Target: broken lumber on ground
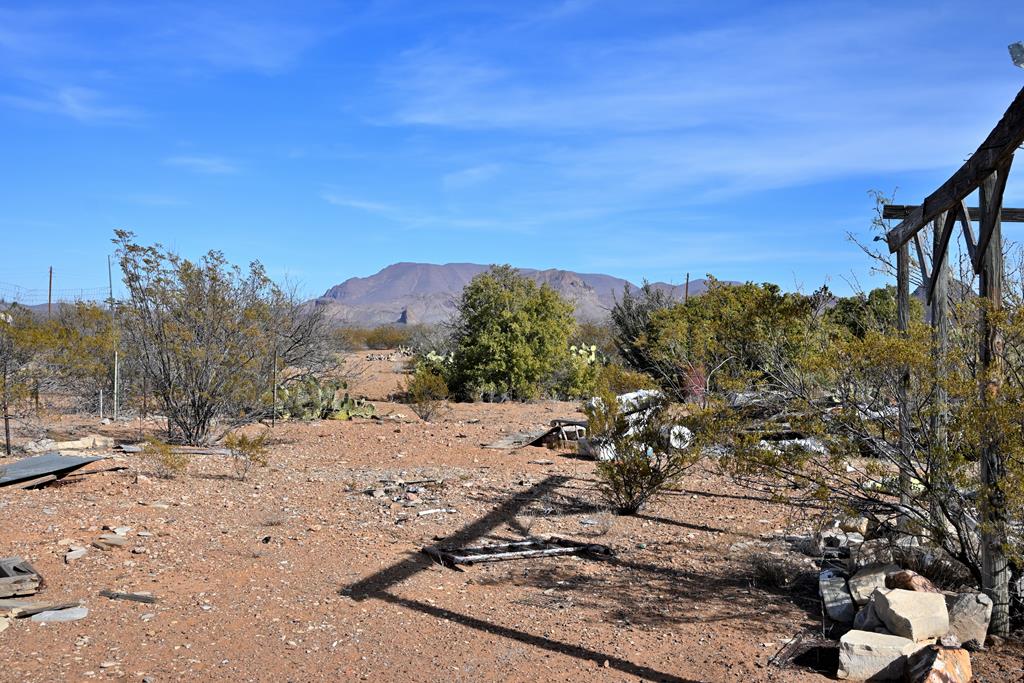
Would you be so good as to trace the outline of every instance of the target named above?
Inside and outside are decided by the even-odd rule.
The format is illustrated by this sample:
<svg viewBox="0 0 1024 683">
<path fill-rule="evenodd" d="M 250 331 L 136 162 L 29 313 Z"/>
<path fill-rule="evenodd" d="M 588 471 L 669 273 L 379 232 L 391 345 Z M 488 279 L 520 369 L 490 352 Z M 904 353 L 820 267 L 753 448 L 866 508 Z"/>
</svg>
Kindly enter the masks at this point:
<svg viewBox="0 0 1024 683">
<path fill-rule="evenodd" d="M 534 539 L 502 544 L 474 547 L 447 549 L 435 547 L 424 547 L 422 552 L 444 566 L 455 569 L 460 565 L 471 566 L 475 564 L 521 559 L 575 555 L 603 556 L 607 557 L 615 555 L 613 550 L 605 545 L 584 543 L 553 537 L 546 540 Z"/>
<path fill-rule="evenodd" d="M 133 593 L 117 592 L 109 590 L 101 590 L 99 594 L 104 597 L 114 600 L 123 600 L 143 603 L 152 604 L 157 602 L 157 598 L 149 594 L 141 593 Z"/>
<path fill-rule="evenodd" d="M 26 561 L 19 556 L 0 559 L 0 598 L 31 595 L 37 592 L 43 580 L 41 575 Z"/>
<path fill-rule="evenodd" d="M 12 618 L 20 618 L 29 617 L 42 612 L 49 611 L 56 611 L 78 607 L 82 604 L 78 601 L 58 603 L 25 600 L 7 599 L 0 599 L 0 615 Z"/>
<path fill-rule="evenodd" d="M 503 437 L 494 442 L 482 445 L 485 449 L 514 450 L 530 445 L 535 446 L 541 446 L 569 441 L 577 441 L 586 434 L 587 421 L 583 421 L 559 418 L 551 421 L 549 427 L 511 434 Z"/>
</svg>

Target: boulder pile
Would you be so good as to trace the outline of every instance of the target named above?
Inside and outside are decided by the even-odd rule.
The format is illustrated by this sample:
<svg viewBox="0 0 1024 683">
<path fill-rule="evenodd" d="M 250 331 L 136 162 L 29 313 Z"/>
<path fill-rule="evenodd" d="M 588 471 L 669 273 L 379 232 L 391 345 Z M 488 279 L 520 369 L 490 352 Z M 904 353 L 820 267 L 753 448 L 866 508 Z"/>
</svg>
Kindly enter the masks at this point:
<svg viewBox="0 0 1024 683">
<path fill-rule="evenodd" d="M 838 679 L 863 681 L 905 680 L 914 683 L 968 683 L 972 676 L 969 650 L 983 648 L 992 610 L 991 598 L 978 592 L 954 593 L 942 591 L 923 575 L 900 567 L 899 561 L 907 556 L 901 549 L 920 547 L 911 537 L 865 540 L 868 524 L 865 518 L 851 518 L 821 531 L 807 545 L 807 550 L 820 555 L 822 562 L 818 585 L 825 613 L 831 621 L 850 629 L 840 638 Z"/>
</svg>

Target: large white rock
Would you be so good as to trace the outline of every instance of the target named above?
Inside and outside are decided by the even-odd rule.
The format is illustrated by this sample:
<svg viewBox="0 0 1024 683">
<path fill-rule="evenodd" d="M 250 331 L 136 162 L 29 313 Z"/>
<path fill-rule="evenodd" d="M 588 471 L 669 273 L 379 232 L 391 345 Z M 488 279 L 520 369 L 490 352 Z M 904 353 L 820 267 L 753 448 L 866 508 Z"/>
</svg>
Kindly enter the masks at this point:
<svg viewBox="0 0 1024 683">
<path fill-rule="evenodd" d="M 851 595 L 855 603 L 862 605 L 866 604 L 875 590 L 881 588 L 885 588 L 885 578 L 887 574 L 899 571 L 900 567 L 894 564 L 875 563 L 865 566 L 852 576 L 848 582 Z"/>
<path fill-rule="evenodd" d="M 949 617 L 949 632 L 954 635 L 966 648 L 979 649 L 983 648 L 991 617 L 993 604 L 990 597 L 982 593 L 966 593 L 953 596 L 947 596 L 946 601 Z"/>
<path fill-rule="evenodd" d="M 903 677 L 906 667 L 907 657 L 928 644 L 920 644 L 899 636 L 856 630 L 850 630 L 840 640 L 838 678 L 842 679 L 862 681 L 878 681 L 899 680 Z"/>
<path fill-rule="evenodd" d="M 918 642 L 928 641 L 946 635 L 949 630 L 949 618 L 944 595 L 937 593 L 929 593 L 895 589 L 885 593 L 879 592 L 874 594 L 875 612 L 891 633 Z"/>
<path fill-rule="evenodd" d="M 856 608 L 848 590 L 845 578 L 827 569 L 819 575 L 819 590 L 828 616 L 834 621 L 842 623 L 851 623 L 854 619 L 856 612 Z"/>
</svg>

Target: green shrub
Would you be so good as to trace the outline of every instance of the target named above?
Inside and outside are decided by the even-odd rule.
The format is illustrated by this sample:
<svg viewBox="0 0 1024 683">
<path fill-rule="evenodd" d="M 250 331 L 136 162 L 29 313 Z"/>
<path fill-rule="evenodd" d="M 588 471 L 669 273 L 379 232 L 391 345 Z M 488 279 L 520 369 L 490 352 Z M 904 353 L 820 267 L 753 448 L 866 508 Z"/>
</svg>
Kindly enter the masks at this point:
<svg viewBox="0 0 1024 683">
<path fill-rule="evenodd" d="M 596 382 L 594 395 L 612 394 L 619 395 L 645 389 L 652 390 L 658 388 L 658 383 L 648 374 L 627 368 L 617 363 L 611 363 L 601 367 Z"/>
<path fill-rule="evenodd" d="M 499 397 L 520 400 L 532 398 L 540 394 L 541 386 L 564 364 L 568 350 L 568 340 L 575 327 L 571 306 L 546 284 L 538 286 L 535 282 L 520 275 L 511 266 L 501 266 L 477 276 L 463 290 L 454 327 L 454 353 L 450 386 L 459 398 L 472 399 L 489 394 Z"/>
<path fill-rule="evenodd" d="M 152 438 L 147 440 L 143 450 L 143 455 L 149 462 L 155 476 L 165 479 L 172 479 L 186 471 L 188 463 L 188 455 L 175 451 L 173 446 L 158 439 Z"/>
<path fill-rule="evenodd" d="M 235 472 L 239 480 L 244 480 L 254 465 L 264 467 L 268 464 L 267 449 L 267 442 L 269 431 L 264 431 L 257 436 L 253 437 L 240 433 L 230 433 L 225 437 L 224 444 L 231 454 L 233 459 Z"/>
<path fill-rule="evenodd" d="M 443 376 L 428 366 L 420 364 L 406 382 L 405 389 L 406 401 L 412 410 L 424 421 L 430 422 L 438 415 L 449 395 L 449 389 Z"/>
<path fill-rule="evenodd" d="M 375 350 L 396 349 L 402 346 L 407 346 L 412 336 L 410 330 L 403 326 L 387 325 L 370 329 L 365 336 L 365 344 L 367 348 Z"/>
</svg>

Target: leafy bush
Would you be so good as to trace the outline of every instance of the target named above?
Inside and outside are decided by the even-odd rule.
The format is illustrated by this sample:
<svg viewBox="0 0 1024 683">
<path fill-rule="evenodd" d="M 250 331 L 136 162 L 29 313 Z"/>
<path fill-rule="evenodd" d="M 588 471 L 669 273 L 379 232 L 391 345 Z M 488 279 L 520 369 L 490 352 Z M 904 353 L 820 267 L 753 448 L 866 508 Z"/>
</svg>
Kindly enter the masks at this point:
<svg viewBox="0 0 1024 683">
<path fill-rule="evenodd" d="M 648 374 L 627 368 L 617 363 L 610 363 L 601 367 L 595 385 L 595 392 L 591 395 L 604 395 L 608 394 L 619 395 L 646 389 L 658 389 L 658 383 Z"/>
<path fill-rule="evenodd" d="M 430 422 L 438 415 L 449 395 L 449 389 L 443 376 L 427 365 L 419 364 L 407 381 L 405 387 L 406 401 L 413 411 L 424 421 Z"/>
<path fill-rule="evenodd" d="M 368 331 L 365 337 L 365 343 L 367 348 L 375 350 L 395 349 L 409 344 L 412 335 L 409 329 L 403 326 L 387 325 L 373 328 Z"/>
<path fill-rule="evenodd" d="M 267 447 L 268 431 L 263 431 L 257 436 L 253 437 L 240 433 L 230 433 L 225 437 L 224 445 L 230 452 L 233 459 L 235 472 L 239 480 L 244 480 L 254 465 L 264 467 L 268 464 Z"/>
<path fill-rule="evenodd" d="M 454 353 L 450 386 L 459 398 L 472 399 L 488 394 L 519 400 L 535 397 L 540 392 L 541 384 L 563 364 L 568 350 L 568 340 L 575 326 L 571 306 L 546 284 L 539 286 L 533 281 L 519 275 L 511 266 L 499 266 L 474 278 L 463 290 L 453 331 Z"/>
<path fill-rule="evenodd" d="M 175 451 L 173 446 L 163 441 L 153 438 L 147 440 L 143 450 L 143 455 L 149 462 L 155 476 L 165 479 L 172 479 L 186 471 L 188 463 L 188 455 Z"/>
<path fill-rule="evenodd" d="M 741 390 L 763 383 L 767 366 L 778 361 L 778 355 L 787 360 L 799 357 L 818 319 L 817 315 L 822 294 L 811 296 L 783 293 L 777 285 L 748 283 L 741 285 L 726 284 L 711 279 L 707 293 L 684 302 L 672 302 L 655 290 L 644 289 L 639 295 L 626 294 L 612 312 L 620 352 L 631 368 L 653 375 L 665 390 L 680 401 L 702 396 L 706 390 Z"/>
</svg>

